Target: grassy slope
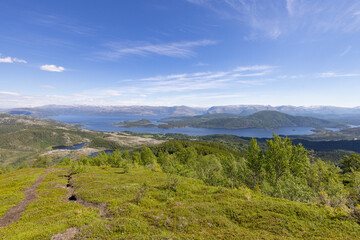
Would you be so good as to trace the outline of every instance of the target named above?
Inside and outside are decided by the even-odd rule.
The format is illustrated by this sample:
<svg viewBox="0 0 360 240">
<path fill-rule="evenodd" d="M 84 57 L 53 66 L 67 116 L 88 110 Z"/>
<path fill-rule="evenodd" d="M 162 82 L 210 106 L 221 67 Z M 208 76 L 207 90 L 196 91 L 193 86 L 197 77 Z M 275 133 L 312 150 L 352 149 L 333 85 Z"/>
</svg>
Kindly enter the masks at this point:
<svg viewBox="0 0 360 240">
<path fill-rule="evenodd" d="M 107 222 L 93 224 L 84 229 L 79 239 L 83 236 L 91 236 L 92 238 L 109 239 L 129 238 L 136 239 L 162 239 L 166 238 L 179 239 L 316 239 L 360 239 L 360 226 L 352 221 L 344 220 L 344 215 L 332 212 L 327 209 L 313 205 L 266 197 L 246 189 L 231 190 L 223 188 L 206 186 L 200 181 L 192 179 L 177 177 L 180 183 L 173 189 L 168 186 L 175 182 L 174 177 L 161 173 L 157 173 L 146 170 L 134 170 L 130 173 L 124 174 L 118 169 L 102 169 L 94 167 L 88 172 L 74 176 L 76 189 L 75 193 L 82 198 L 92 202 L 107 203 L 113 218 Z"/>
<path fill-rule="evenodd" d="M 57 169 L 45 176 L 43 182 L 38 189 L 38 199 L 30 204 L 19 221 L 7 227 L 0 230 L 0 239 L 49 239 L 57 233 L 65 232 L 69 227 L 77 227 L 81 233 L 75 239 L 228 239 L 360 239 L 360 226 L 354 222 L 345 219 L 343 215 L 318 206 L 262 196 L 247 189 L 237 189 L 233 190 L 224 188 L 207 186 L 198 180 L 171 176 L 163 173 L 158 173 L 145 169 L 134 169 L 129 173 L 125 173 L 120 169 L 104 169 L 97 167 L 88 167 L 86 172 L 72 176 L 76 195 L 85 200 L 97 203 L 107 203 L 109 212 L 113 215 L 110 219 L 101 219 L 97 208 L 88 208 L 73 202 L 69 202 L 64 199 L 67 193 L 65 187 L 67 170 Z M 28 173 L 35 179 L 43 170 L 34 169 L 15 172 L 21 175 Z M 7 173 L 0 179 L 10 179 L 12 175 Z"/>
<path fill-rule="evenodd" d="M 0 175 L 0 218 L 12 207 L 18 204 L 22 200 L 24 199 L 24 190 L 33 184 L 36 180 L 44 171 L 43 169 L 25 169 L 14 172 L 8 174 Z"/>
<path fill-rule="evenodd" d="M 76 203 L 68 202 L 65 198 L 67 191 L 65 187 L 67 180 L 65 176 L 69 171 L 65 170 L 57 169 L 43 177 L 43 181 L 37 190 L 38 194 L 38 198 L 27 207 L 24 213 L 19 221 L 8 226 L 8 227 L 0 229 L 0 239 L 12 240 L 13 239 L 32 239 L 36 240 L 43 239 L 49 239 L 54 235 L 58 233 L 63 232 L 68 228 L 73 227 L 79 228 L 83 226 L 99 219 L 98 210 L 91 208 L 87 208 Z M 9 173 L 4 176 L 10 175 Z"/>
</svg>

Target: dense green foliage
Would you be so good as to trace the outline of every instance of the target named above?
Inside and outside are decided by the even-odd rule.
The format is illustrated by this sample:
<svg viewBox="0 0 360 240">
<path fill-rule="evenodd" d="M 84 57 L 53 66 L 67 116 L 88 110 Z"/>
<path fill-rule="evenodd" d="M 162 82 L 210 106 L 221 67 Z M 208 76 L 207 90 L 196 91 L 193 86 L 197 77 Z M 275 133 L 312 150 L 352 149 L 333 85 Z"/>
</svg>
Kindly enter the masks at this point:
<svg viewBox="0 0 360 240">
<path fill-rule="evenodd" d="M 133 169 L 128 173 L 122 174 L 120 169 L 106 169 L 90 167 L 85 172 L 74 175 L 74 183 L 77 187 L 75 194 L 81 198 L 91 202 L 100 203 L 106 203 L 113 217 L 107 221 L 95 222 L 83 229 L 77 239 L 88 237 L 94 239 L 236 239 L 360 239 L 360 226 L 354 222 L 346 219 L 346 215 L 323 207 L 268 197 L 252 191 L 245 187 L 234 189 L 208 186 L 198 180 L 148 170 L 141 168 Z"/>
<path fill-rule="evenodd" d="M 300 143 L 308 150 L 310 155 L 309 157 L 311 161 L 316 160 L 318 157 L 327 162 L 331 162 L 339 166 L 341 160 L 343 156 L 352 154 L 353 153 L 360 153 L 360 140 L 309 140 L 303 139 L 309 136 L 291 136 L 292 143 L 296 145 Z M 219 135 L 196 136 L 192 136 L 181 134 L 177 134 L 169 133 L 164 135 L 160 134 L 155 134 L 127 132 L 129 134 L 137 136 L 146 137 L 150 137 L 155 139 L 164 140 L 178 140 L 201 141 L 219 143 L 240 151 L 240 155 L 241 153 L 245 158 L 247 149 L 250 143 L 250 138 L 240 137 L 232 135 Z M 258 138 L 257 141 L 258 144 L 261 149 L 267 149 L 267 138 Z"/>
<path fill-rule="evenodd" d="M 349 213 L 349 217 L 359 218 L 355 213 L 360 200 L 360 196 L 358 192 L 360 179 L 359 168 L 359 155 L 345 156 L 341 162 L 342 169 L 319 159 L 311 161 L 307 150 L 300 144 L 294 146 L 289 138 L 284 138 L 274 135 L 273 139 L 267 140 L 267 146 L 263 149 L 259 147 L 256 140 L 252 139 L 245 155 L 240 151 L 231 147 L 218 143 L 186 141 L 169 141 L 151 148 L 145 147 L 141 151 L 125 152 L 115 151 L 113 155 L 109 154 L 101 154 L 92 158 L 82 158 L 75 165 L 79 172 L 85 165 L 98 166 L 121 167 L 127 172 L 132 168 L 139 166 L 144 166 L 158 172 L 162 172 L 199 179 L 209 185 L 236 188 L 244 186 L 254 190 L 273 197 L 284 198 L 294 201 L 315 203 Z M 62 164 L 69 164 L 71 159 L 63 159 Z"/>
<path fill-rule="evenodd" d="M 308 149 L 311 149 L 317 152 L 320 151 L 324 152 L 324 151 L 328 152 L 333 151 L 339 149 L 351 151 L 360 152 L 360 140 L 350 140 L 324 141 L 312 141 L 301 139 L 294 139 L 293 142 L 297 144 L 297 143 L 301 143 L 302 145 Z"/>
<path fill-rule="evenodd" d="M 353 172 L 360 171 L 360 155 L 354 154 L 349 155 L 351 156 L 344 156 L 341 162 L 342 167 L 342 171 L 345 173 L 349 173 Z"/>
<path fill-rule="evenodd" d="M 120 147 L 119 145 L 112 141 L 109 141 L 99 137 L 95 137 L 89 144 L 89 147 L 100 148 L 105 148 L 111 150 L 119 149 Z"/>
</svg>

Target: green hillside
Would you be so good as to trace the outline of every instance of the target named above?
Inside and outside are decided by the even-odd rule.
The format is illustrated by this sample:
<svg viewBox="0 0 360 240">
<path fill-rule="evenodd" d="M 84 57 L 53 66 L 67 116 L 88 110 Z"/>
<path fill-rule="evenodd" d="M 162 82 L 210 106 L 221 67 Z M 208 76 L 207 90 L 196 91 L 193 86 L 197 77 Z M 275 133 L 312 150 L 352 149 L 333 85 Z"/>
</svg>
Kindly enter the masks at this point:
<svg viewBox="0 0 360 240">
<path fill-rule="evenodd" d="M 61 145 L 70 146 L 79 143 L 89 141 L 102 134 L 88 131 L 78 130 L 76 125 L 73 125 L 47 119 L 41 119 L 28 116 L 20 115 L 0 114 L 0 166 L 16 165 L 20 165 L 25 162 L 29 163 L 30 159 L 34 158 L 36 154 L 39 154 L 52 147 Z"/>
<path fill-rule="evenodd" d="M 88 156 L 93 153 L 100 152 L 104 150 L 126 149 L 130 149 L 162 143 L 164 141 L 151 138 L 136 136 L 132 136 L 126 133 L 109 133 L 93 131 L 77 128 L 80 126 L 59 122 L 54 120 L 37 118 L 29 116 L 21 115 L 0 114 L 0 169 L 4 167 L 8 171 L 15 167 L 27 167 L 32 165 L 36 159 L 41 159 L 48 162 L 55 162 L 62 157 L 69 156 L 75 160 L 82 156 Z M 90 142 L 80 149 L 72 150 L 53 149 L 53 147 L 60 146 L 74 146 L 72 145 Z"/>
<path fill-rule="evenodd" d="M 268 197 L 243 187 L 232 189 L 205 185 L 202 181 L 158 172 L 143 168 L 133 169 L 127 173 L 118 168 L 88 167 L 81 172 L 71 175 L 70 184 L 74 190 L 65 187 L 69 180 L 70 169 L 66 170 L 62 168 L 53 169 L 43 176 L 43 181 L 37 189 L 38 197 L 23 212 L 20 220 L 0 229 L 0 239 L 50 239 L 58 234 L 67 233 L 68 239 L 252 239 L 360 239 L 360 226 L 355 222 L 347 219 L 346 215 L 321 206 Z M 12 175 L 8 174 L 0 176 L 1 189 L 0 198 L 7 198 L 4 194 L 10 187 L 4 185 L 3 181 L 24 181 L 25 185 L 29 185 L 24 175 L 33 181 L 39 175 L 39 171 L 28 169 Z M 77 201 L 68 201 L 69 191 L 73 191 Z M 22 195 L 16 195 L 15 200 L 20 201 Z M 5 214 L 1 211 L 0 218 Z"/>
<path fill-rule="evenodd" d="M 310 117 L 294 116 L 282 113 L 275 111 L 261 111 L 248 116 L 240 117 L 235 115 L 225 114 L 215 114 L 195 116 L 196 117 L 181 118 L 174 120 L 164 120 L 165 124 L 160 125 L 159 127 L 167 128 L 176 127 L 187 127 L 185 126 L 193 127 L 216 128 L 234 129 L 247 128 L 269 128 L 292 127 L 312 127 L 316 128 L 333 127 L 345 127 L 345 125 L 334 122 Z"/>
</svg>

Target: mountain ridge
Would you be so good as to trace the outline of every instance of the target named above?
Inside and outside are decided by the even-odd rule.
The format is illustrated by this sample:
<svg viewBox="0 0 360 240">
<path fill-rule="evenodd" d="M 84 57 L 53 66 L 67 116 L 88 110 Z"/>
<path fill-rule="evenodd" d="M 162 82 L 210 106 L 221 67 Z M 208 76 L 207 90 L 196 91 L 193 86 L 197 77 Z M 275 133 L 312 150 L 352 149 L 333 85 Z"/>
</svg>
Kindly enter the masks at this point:
<svg viewBox="0 0 360 240">
<path fill-rule="evenodd" d="M 311 117 L 295 116 L 275 111 L 264 110 L 246 116 L 223 114 L 208 114 L 192 117 L 181 118 L 167 121 L 163 121 L 167 124 L 160 125 L 159 127 L 167 128 L 178 127 L 189 127 L 212 128 L 238 129 L 245 128 L 268 128 L 273 129 L 283 127 L 311 127 L 315 128 L 336 127 L 342 128 L 347 126 L 346 125 L 331 121 Z"/>
<path fill-rule="evenodd" d="M 308 106 L 310 107 L 301 106 L 281 105 L 283 106 L 260 105 L 236 105 L 214 106 L 207 108 L 203 107 L 175 106 L 148 106 L 144 105 L 124 106 L 101 106 L 79 105 L 45 105 L 45 106 L 26 108 L 13 108 L 1 111 L 13 114 L 21 114 L 39 117 L 44 117 L 60 115 L 125 115 L 148 116 L 164 115 L 171 116 L 193 116 L 205 114 L 225 113 L 234 114 L 245 116 L 261 111 L 276 111 L 296 116 L 306 116 L 329 119 L 352 118 L 356 118 L 360 117 L 360 107 L 352 107 L 320 106 Z"/>
</svg>

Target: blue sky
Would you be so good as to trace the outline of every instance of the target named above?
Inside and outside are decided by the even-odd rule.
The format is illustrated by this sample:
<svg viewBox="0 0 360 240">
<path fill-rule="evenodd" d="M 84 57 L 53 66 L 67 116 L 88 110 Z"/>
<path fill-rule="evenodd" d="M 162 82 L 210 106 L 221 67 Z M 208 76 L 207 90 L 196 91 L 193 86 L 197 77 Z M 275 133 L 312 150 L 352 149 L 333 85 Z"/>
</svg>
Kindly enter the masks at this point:
<svg viewBox="0 0 360 240">
<path fill-rule="evenodd" d="M 49 104 L 122 105 L 160 105 L 169 106 L 178 105 L 201 106 L 250 104 L 307 106 L 316 105 L 328 105 L 352 107 L 360 105 L 360 2 L 356 0 L 212 0 L 104 0 L 100 1 L 80 0 L 74 1 L 13 0 L 0 2 L 0 108 L 37 106 Z"/>
</svg>

